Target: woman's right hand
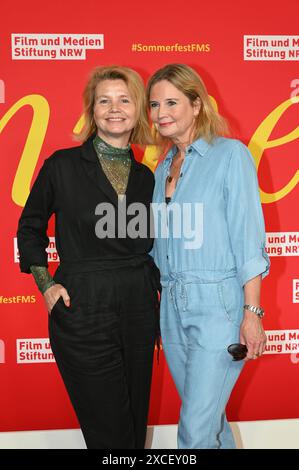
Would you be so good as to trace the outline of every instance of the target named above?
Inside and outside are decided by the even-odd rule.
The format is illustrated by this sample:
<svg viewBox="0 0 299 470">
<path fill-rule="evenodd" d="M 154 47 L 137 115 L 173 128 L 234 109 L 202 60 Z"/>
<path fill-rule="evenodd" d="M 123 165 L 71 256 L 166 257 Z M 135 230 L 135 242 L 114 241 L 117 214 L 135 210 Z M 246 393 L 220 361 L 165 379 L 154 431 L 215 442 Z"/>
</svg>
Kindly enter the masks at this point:
<svg viewBox="0 0 299 470">
<path fill-rule="evenodd" d="M 66 289 L 60 284 L 55 284 L 47 289 L 44 293 L 44 297 L 46 304 L 48 312 L 50 315 L 54 306 L 61 296 L 63 299 L 64 303 L 66 307 L 70 307 L 70 298 L 68 293 Z"/>
</svg>

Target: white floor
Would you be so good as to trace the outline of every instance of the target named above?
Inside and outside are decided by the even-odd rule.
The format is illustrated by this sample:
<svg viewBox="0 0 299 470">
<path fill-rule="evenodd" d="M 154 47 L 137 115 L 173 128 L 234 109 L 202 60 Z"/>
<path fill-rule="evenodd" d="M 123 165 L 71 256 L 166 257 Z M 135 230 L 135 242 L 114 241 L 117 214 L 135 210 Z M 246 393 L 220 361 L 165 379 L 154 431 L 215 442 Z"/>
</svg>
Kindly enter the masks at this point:
<svg viewBox="0 0 299 470">
<path fill-rule="evenodd" d="M 234 435 L 239 449 L 299 449 L 299 419 L 281 420 L 231 423 Z M 50 431 L 31 431 L 0 433 L 0 449 L 85 449 L 85 444 L 80 430 L 52 430 Z M 165 425 L 163 426 L 150 426 L 148 430 L 146 447 L 153 449 L 176 449 L 176 435 L 177 427 L 172 425 Z"/>
</svg>

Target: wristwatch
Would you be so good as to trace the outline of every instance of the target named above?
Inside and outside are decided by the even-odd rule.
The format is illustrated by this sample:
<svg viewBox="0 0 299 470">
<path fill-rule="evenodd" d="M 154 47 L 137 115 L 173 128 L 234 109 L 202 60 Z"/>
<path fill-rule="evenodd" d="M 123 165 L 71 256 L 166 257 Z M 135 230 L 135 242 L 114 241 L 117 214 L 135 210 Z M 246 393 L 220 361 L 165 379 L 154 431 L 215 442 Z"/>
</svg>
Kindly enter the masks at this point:
<svg viewBox="0 0 299 470">
<path fill-rule="evenodd" d="M 259 318 L 263 318 L 264 316 L 264 311 L 261 307 L 257 307 L 252 305 L 246 304 L 243 308 L 248 310 L 256 314 Z"/>
</svg>

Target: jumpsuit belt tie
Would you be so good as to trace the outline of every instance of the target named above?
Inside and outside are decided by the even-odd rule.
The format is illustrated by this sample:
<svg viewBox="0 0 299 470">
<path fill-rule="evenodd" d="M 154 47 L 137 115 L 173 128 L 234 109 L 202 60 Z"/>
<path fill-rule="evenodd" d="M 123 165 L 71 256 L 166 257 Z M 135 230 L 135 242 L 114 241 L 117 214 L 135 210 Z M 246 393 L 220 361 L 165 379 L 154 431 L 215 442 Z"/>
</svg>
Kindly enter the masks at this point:
<svg viewBox="0 0 299 470">
<path fill-rule="evenodd" d="M 176 272 L 172 272 L 166 275 L 161 275 L 161 287 L 169 289 L 170 297 L 173 303 L 176 310 L 179 310 L 178 303 L 183 311 L 187 308 L 187 295 L 186 284 L 196 284 L 200 283 L 204 284 L 221 282 L 222 281 L 229 278 L 236 277 L 236 269 L 232 269 L 228 271 L 216 271 Z"/>
</svg>

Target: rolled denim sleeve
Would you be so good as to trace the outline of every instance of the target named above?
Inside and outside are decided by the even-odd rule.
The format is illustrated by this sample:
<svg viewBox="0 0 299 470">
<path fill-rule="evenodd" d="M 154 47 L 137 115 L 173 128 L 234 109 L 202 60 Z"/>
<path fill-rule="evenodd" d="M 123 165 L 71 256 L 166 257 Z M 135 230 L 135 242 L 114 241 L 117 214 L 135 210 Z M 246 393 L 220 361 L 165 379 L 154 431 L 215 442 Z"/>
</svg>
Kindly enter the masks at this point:
<svg viewBox="0 0 299 470">
<path fill-rule="evenodd" d="M 224 187 L 224 191 L 226 202 L 226 211 L 229 235 L 232 251 L 234 255 L 237 271 L 237 276 L 241 284 L 244 285 L 251 279 L 261 274 L 263 278 L 268 274 L 270 265 L 269 258 L 265 250 L 265 228 L 263 214 L 260 199 L 259 189 L 255 165 L 253 158 L 245 145 L 238 141 L 233 141 L 233 147 L 230 158 Z"/>
</svg>

